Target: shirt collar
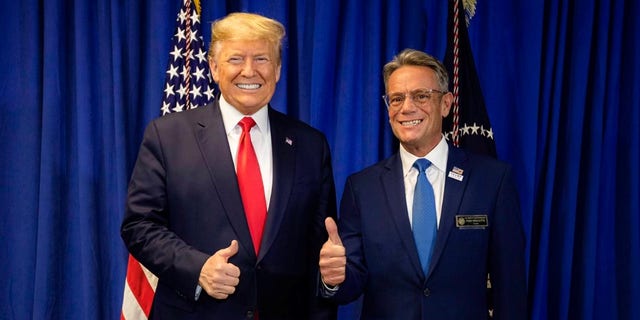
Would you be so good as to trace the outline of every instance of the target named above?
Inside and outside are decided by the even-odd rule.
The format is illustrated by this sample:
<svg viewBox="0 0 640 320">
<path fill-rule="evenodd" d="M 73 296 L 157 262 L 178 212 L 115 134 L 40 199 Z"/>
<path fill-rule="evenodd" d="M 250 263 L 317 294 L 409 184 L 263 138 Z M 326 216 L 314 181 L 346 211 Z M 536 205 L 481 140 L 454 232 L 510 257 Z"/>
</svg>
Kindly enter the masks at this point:
<svg viewBox="0 0 640 320">
<path fill-rule="evenodd" d="M 422 157 L 430 161 L 435 168 L 442 172 L 446 171 L 447 160 L 448 154 L 448 145 L 444 136 L 443 135 L 440 141 L 426 156 Z M 410 172 L 415 161 L 419 158 L 409 152 L 400 144 L 400 148 L 399 153 L 401 159 L 403 170 L 403 176 L 407 177 L 405 176 Z"/>
<path fill-rule="evenodd" d="M 227 102 L 222 95 L 220 95 L 219 104 L 220 109 L 222 116 L 225 129 L 227 136 L 231 133 L 238 124 L 241 119 L 247 116 L 251 117 L 256 123 L 256 127 L 263 133 L 268 131 L 269 127 L 268 114 L 268 109 L 266 105 L 260 108 L 258 111 L 251 115 L 244 115 L 234 107 Z"/>
</svg>

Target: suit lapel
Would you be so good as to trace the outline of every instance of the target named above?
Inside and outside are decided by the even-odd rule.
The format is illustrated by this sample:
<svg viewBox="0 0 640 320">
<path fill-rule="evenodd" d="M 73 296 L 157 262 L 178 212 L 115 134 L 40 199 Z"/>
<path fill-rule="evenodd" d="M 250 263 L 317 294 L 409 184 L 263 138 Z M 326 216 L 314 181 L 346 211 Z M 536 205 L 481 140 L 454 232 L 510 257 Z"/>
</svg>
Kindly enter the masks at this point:
<svg viewBox="0 0 640 320">
<path fill-rule="evenodd" d="M 289 129 L 284 115 L 271 108 L 268 111 L 270 124 L 273 160 L 273 181 L 271 197 L 266 220 L 258 261 L 266 254 L 273 243 L 281 225 L 281 222 L 290 199 L 296 168 L 295 153 L 296 142 L 296 137 Z"/>
<path fill-rule="evenodd" d="M 448 146 L 449 150 L 448 156 L 447 167 L 445 174 L 445 179 L 444 196 L 442 206 L 439 229 L 437 233 L 437 237 L 436 242 L 432 256 L 429 272 L 429 276 L 433 272 L 433 268 L 438 262 L 445 247 L 446 242 L 451 231 L 454 227 L 455 223 L 455 216 L 457 213 L 469 179 L 471 168 L 465 165 L 467 157 L 465 153 L 460 149 L 449 144 Z M 449 172 L 455 167 L 463 170 L 463 180 L 461 181 L 448 177 Z"/>
<path fill-rule="evenodd" d="M 240 246 L 251 256 L 255 256 L 254 250 L 239 191 L 235 170 L 229 149 L 228 142 L 219 107 L 217 101 L 201 110 L 207 114 L 195 121 L 195 134 L 211 178 L 214 188 L 218 195 L 217 199 L 221 202 L 228 219 L 238 238 Z"/>
<path fill-rule="evenodd" d="M 381 182 L 385 192 L 391 213 L 396 229 L 413 266 L 417 274 L 423 277 L 422 269 L 408 216 L 408 211 L 406 207 L 406 199 L 404 191 L 404 178 L 402 168 L 402 164 L 398 153 L 388 159 L 385 166 L 388 170 L 381 175 Z"/>
</svg>

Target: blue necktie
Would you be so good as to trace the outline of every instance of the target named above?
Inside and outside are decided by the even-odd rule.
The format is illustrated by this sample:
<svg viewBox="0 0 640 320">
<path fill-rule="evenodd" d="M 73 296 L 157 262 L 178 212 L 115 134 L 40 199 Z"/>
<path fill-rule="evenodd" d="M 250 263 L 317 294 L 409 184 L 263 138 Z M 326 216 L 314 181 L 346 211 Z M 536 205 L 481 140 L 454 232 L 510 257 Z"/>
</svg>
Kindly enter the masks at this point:
<svg viewBox="0 0 640 320">
<path fill-rule="evenodd" d="M 414 239 L 417 247 L 422 267 L 425 275 L 428 273 L 429 266 L 432 250 L 435 243 L 437 227 L 435 201 L 433 188 L 427 178 L 426 174 L 426 170 L 432 163 L 426 159 L 417 159 L 413 166 L 419 170 L 415 188 L 413 204 L 412 222 Z"/>
</svg>

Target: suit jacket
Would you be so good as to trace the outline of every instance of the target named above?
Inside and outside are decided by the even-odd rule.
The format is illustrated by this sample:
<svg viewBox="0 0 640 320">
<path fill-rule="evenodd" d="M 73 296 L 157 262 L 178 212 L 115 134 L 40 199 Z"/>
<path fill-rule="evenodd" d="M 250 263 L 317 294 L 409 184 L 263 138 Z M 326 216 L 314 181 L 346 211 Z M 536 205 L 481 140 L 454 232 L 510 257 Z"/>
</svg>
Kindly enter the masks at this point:
<svg viewBox="0 0 640 320">
<path fill-rule="evenodd" d="M 342 304 L 351 301 L 363 293 L 362 319 L 486 319 L 488 310 L 486 282 L 490 271 L 493 286 L 491 297 L 495 306 L 494 319 L 526 319 L 525 241 L 521 220 L 518 197 L 509 166 L 494 159 L 472 155 L 449 145 L 449 150 L 441 217 L 428 275 L 422 271 L 407 212 L 401 161 L 397 154 L 349 177 L 341 200 L 339 230 L 347 255 L 346 278 L 333 298 Z M 461 175 L 462 180 L 449 176 L 452 171 Z M 467 226 L 475 221 L 476 227 Z"/>
<path fill-rule="evenodd" d="M 151 319 L 251 319 L 257 309 L 261 320 L 276 319 L 326 319 L 335 317 L 336 307 L 317 297 L 317 266 L 320 247 L 327 237 L 323 219 L 336 215 L 335 189 L 328 144 L 322 133 L 269 107 L 273 155 L 273 182 L 272 193 L 259 255 L 255 254 L 244 212 L 233 163 L 219 107 L 217 102 L 204 107 L 157 118 L 147 126 L 130 182 L 125 217 L 121 227 L 121 235 L 131 254 L 159 278 Z M 228 260 L 242 270 L 235 293 L 223 301 L 212 298 L 203 291 L 196 301 L 195 295 L 201 269 L 207 259 L 218 250 L 229 246 L 233 238 L 239 241 L 239 252 Z"/>
</svg>

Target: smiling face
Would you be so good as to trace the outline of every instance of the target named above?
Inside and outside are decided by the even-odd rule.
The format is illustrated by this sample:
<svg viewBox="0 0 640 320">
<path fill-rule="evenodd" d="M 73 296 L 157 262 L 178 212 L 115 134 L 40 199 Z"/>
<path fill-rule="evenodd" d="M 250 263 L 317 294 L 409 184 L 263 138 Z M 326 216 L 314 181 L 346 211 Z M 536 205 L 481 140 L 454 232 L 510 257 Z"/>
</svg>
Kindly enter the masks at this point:
<svg viewBox="0 0 640 320">
<path fill-rule="evenodd" d="M 279 80 L 281 67 L 277 54 L 277 49 L 266 40 L 227 40 L 218 42 L 213 59 L 209 59 L 212 76 L 225 100 L 246 116 L 252 114 L 270 102 L 275 90 L 276 84 Z"/>
<path fill-rule="evenodd" d="M 424 105 L 418 106 L 409 96 L 417 90 L 426 89 L 440 89 L 435 72 L 429 67 L 406 65 L 394 70 L 389 77 L 387 85 L 387 95 L 405 94 L 407 97 L 399 108 L 389 108 L 389 121 L 393 132 L 405 149 L 414 155 L 421 157 L 425 155 L 435 147 L 441 139 L 442 124 L 443 118 L 448 115 L 453 97 L 451 93 L 433 93 L 430 98 Z"/>
</svg>

